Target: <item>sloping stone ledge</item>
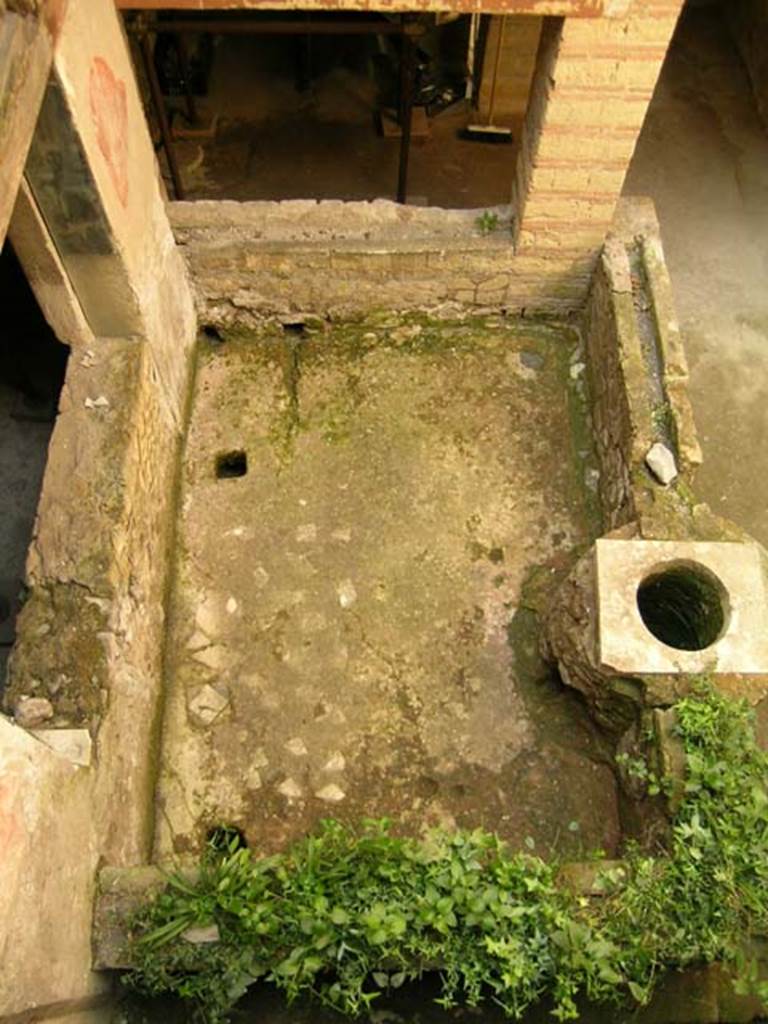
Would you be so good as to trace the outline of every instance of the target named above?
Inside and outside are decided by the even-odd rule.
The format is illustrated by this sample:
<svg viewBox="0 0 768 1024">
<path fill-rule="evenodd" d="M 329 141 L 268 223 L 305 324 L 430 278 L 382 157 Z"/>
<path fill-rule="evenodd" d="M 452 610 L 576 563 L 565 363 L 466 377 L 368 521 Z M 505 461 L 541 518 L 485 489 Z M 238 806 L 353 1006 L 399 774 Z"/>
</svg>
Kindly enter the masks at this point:
<svg viewBox="0 0 768 1024">
<path fill-rule="evenodd" d="M 605 523 L 608 530 L 642 519 L 655 503 L 680 507 L 691 504 L 691 475 L 702 459 L 688 392 L 688 370 L 653 203 L 649 199 L 630 197 L 619 203 L 614 223 L 594 275 L 583 320 L 596 443 L 601 466 L 600 495 Z M 666 488 L 653 477 L 644 460 L 656 443 L 664 444 L 676 458 L 678 477 Z M 641 527 L 643 535 L 665 537 L 665 528 L 650 525 L 656 514 L 648 515 L 648 532 Z"/>
</svg>

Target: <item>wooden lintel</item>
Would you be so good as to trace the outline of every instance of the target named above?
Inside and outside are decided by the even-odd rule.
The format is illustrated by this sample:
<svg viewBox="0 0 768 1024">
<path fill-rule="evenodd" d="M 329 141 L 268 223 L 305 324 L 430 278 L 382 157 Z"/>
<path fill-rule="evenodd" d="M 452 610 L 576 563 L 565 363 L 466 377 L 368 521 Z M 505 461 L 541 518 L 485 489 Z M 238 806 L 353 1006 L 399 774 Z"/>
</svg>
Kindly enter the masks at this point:
<svg viewBox="0 0 768 1024">
<path fill-rule="evenodd" d="M 539 0 L 413 0 L 409 3 L 405 0 L 336 0 L 332 8 L 322 0 L 116 0 L 117 7 L 124 10 L 197 11 L 247 11 L 256 12 L 297 10 L 319 12 L 380 12 L 395 13 L 472 12 L 591 18 L 626 15 L 631 0 Z"/>
</svg>

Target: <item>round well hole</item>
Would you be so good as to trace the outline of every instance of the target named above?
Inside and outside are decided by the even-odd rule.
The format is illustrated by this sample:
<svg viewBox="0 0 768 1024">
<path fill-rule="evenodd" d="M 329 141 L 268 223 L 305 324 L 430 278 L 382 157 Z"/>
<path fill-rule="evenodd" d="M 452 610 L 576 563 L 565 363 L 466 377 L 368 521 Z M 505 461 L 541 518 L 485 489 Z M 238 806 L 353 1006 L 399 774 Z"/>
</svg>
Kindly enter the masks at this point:
<svg viewBox="0 0 768 1024">
<path fill-rule="evenodd" d="M 708 569 L 695 563 L 675 562 L 654 571 L 641 582 L 637 592 L 637 603 L 643 622 L 652 635 L 668 646 L 681 650 L 702 651 L 714 643 L 725 633 L 729 615 L 728 595 L 720 580 Z"/>
</svg>

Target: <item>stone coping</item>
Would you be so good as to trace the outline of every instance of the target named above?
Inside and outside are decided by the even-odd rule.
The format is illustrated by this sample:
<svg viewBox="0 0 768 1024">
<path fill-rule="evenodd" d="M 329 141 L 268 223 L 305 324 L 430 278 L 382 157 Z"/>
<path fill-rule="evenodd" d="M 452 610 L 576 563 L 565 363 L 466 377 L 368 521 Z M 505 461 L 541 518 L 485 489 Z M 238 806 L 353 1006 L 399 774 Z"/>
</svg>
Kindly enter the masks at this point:
<svg viewBox="0 0 768 1024">
<path fill-rule="evenodd" d="M 450 209 L 410 206 L 383 199 L 369 201 L 313 200 L 258 201 L 208 200 L 173 202 L 168 205 L 168 213 L 174 230 L 197 240 L 203 240 L 207 230 L 226 231 L 229 238 L 240 236 L 270 249 L 285 246 L 302 249 L 332 246 L 338 248 L 353 246 L 367 251 L 391 250 L 393 246 L 419 251 L 445 247 L 508 251 L 512 249 L 510 206 L 475 209 Z M 484 235 L 477 223 L 482 214 L 496 215 L 498 226 Z"/>
</svg>

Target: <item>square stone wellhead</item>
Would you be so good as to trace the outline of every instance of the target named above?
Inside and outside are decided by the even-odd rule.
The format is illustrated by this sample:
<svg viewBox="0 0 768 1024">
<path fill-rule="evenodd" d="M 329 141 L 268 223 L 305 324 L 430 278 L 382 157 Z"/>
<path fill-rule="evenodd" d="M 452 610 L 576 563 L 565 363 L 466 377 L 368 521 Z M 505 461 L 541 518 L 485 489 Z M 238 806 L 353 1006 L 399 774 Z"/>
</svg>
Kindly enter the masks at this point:
<svg viewBox="0 0 768 1024">
<path fill-rule="evenodd" d="M 692 674 L 703 673 L 768 674 L 768 610 L 765 572 L 760 548 L 755 544 L 732 542 L 660 541 L 599 539 L 595 549 L 598 620 L 597 634 L 599 662 L 604 669 L 617 673 L 640 674 L 669 673 Z"/>
</svg>

